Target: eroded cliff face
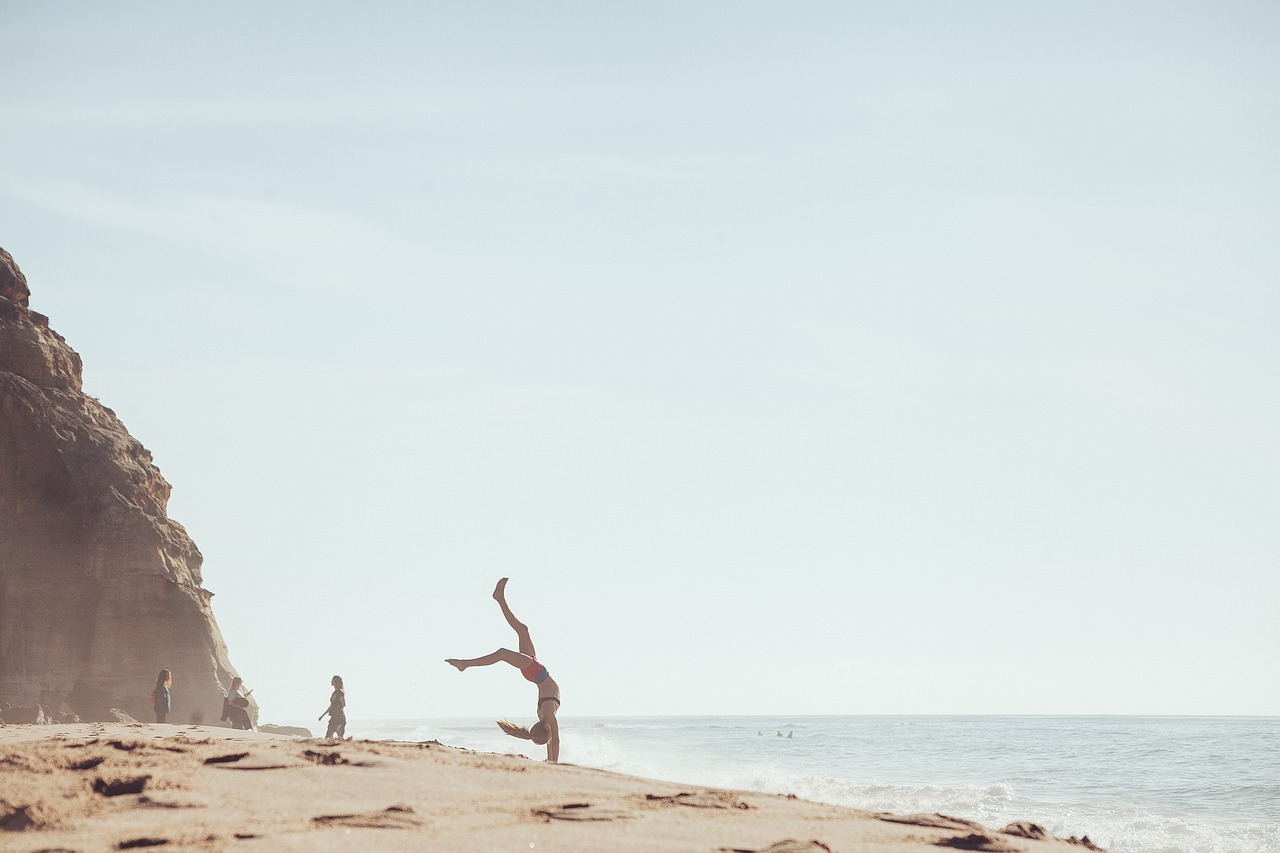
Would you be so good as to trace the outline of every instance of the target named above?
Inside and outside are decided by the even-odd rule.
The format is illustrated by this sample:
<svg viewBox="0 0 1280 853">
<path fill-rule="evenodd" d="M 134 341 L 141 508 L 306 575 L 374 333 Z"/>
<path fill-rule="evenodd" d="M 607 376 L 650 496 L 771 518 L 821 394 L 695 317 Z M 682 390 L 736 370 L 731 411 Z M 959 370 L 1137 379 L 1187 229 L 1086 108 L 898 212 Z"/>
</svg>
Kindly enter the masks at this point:
<svg viewBox="0 0 1280 853">
<path fill-rule="evenodd" d="M 42 705 L 53 715 L 66 704 L 84 720 L 111 720 L 116 708 L 146 722 L 154 719 L 149 695 L 160 668 L 173 671 L 171 722 L 217 722 L 225 688 L 235 674 L 201 580 L 202 555 L 181 525 L 166 517 L 170 488 L 146 451 L 110 410 L 81 391 L 81 359 L 48 324 L 48 318 L 28 308 L 29 288 L 11 256 L 0 248 L 0 707 Z"/>
</svg>

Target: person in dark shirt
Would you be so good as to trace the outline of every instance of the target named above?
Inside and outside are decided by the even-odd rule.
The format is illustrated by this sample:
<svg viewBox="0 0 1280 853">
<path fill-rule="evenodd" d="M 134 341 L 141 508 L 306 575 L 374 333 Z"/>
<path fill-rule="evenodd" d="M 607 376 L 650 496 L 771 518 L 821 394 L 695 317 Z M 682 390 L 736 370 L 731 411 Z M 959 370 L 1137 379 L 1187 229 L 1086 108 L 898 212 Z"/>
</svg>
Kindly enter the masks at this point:
<svg viewBox="0 0 1280 853">
<path fill-rule="evenodd" d="M 232 728 L 243 730 L 253 730 L 253 724 L 247 709 L 249 704 L 248 696 L 252 691 L 242 692 L 243 680 L 237 676 L 232 679 L 230 690 L 224 700 L 223 711 L 221 719 L 230 721 Z"/>
</svg>

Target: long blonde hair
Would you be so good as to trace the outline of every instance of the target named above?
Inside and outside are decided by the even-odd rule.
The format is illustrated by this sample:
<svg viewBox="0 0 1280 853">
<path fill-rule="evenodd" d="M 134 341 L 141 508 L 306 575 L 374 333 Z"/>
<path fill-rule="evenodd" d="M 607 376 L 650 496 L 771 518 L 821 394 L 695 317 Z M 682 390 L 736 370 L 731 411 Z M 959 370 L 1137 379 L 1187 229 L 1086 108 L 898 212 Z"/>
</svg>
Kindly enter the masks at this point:
<svg viewBox="0 0 1280 853">
<path fill-rule="evenodd" d="M 516 738 L 530 740 L 539 745 L 546 744 L 550 739 L 550 733 L 545 723 L 539 721 L 530 728 L 516 724 L 506 719 L 501 719 L 496 721 L 500 729 L 506 734 Z"/>
</svg>

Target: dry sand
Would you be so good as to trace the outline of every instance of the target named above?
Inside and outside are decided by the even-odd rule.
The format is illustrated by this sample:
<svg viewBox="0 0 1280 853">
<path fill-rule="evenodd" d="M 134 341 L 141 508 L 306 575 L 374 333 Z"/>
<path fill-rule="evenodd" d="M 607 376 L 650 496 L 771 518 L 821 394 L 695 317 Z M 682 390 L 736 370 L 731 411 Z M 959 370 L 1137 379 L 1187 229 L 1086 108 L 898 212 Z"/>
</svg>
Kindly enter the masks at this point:
<svg viewBox="0 0 1280 853">
<path fill-rule="evenodd" d="M 47 726 L 0 725 L 0 850 L 29 851 L 163 848 L 211 850 L 674 851 L 798 853 L 802 851 L 887 851 L 913 853 L 943 849 L 1084 853 L 1084 847 L 1057 840 L 1036 840 L 991 831 L 967 822 L 925 815 L 900 818 L 779 796 L 661 782 L 568 765 L 552 765 L 517 756 L 478 753 L 431 743 L 308 740 L 207 726 L 80 724 Z"/>
</svg>

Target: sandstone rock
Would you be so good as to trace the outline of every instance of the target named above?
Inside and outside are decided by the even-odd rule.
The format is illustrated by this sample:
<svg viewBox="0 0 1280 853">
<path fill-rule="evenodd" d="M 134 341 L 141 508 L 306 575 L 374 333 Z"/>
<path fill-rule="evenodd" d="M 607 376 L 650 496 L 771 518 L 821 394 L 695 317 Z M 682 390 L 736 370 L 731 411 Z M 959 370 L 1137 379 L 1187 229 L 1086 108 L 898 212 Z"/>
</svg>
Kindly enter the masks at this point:
<svg viewBox="0 0 1280 853">
<path fill-rule="evenodd" d="M 154 719 L 149 696 L 160 668 L 173 672 L 171 723 L 216 717 L 234 672 L 201 578 L 202 555 L 183 527 L 166 516 L 170 488 L 145 448 L 133 438 L 113 412 L 81 391 L 81 359 L 49 325 L 47 318 L 27 308 L 29 288 L 10 255 L 0 249 L 0 701 L 18 706 L 41 705 L 95 721 L 113 721 L 112 708 L 147 722 Z"/>
<path fill-rule="evenodd" d="M 260 732 L 286 735 L 308 739 L 314 738 L 312 732 L 308 729 L 303 727 L 289 726 L 283 726 L 271 724 L 257 726 Z"/>
<path fill-rule="evenodd" d="M 0 297 L 25 307 L 28 305 L 29 291 L 25 277 L 17 266 L 10 253 L 0 247 Z"/>
<path fill-rule="evenodd" d="M 73 394 L 81 394 L 81 358 L 66 343 L 62 337 L 50 329 L 46 317 L 26 308 L 17 302 L 0 297 L 0 365 L 0 371 L 6 372 L 38 388 L 56 390 L 61 389 Z"/>
<path fill-rule="evenodd" d="M 0 712 L 0 717 L 8 724 L 12 725 L 17 724 L 28 725 L 33 724 L 44 725 L 52 722 L 41 705 L 32 705 L 16 706 L 6 705 Z"/>
</svg>

